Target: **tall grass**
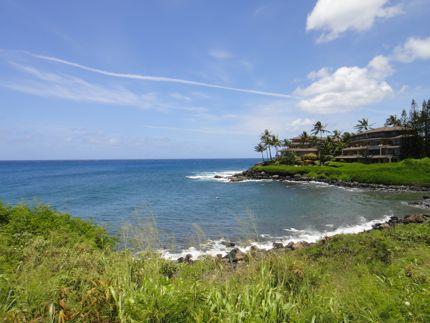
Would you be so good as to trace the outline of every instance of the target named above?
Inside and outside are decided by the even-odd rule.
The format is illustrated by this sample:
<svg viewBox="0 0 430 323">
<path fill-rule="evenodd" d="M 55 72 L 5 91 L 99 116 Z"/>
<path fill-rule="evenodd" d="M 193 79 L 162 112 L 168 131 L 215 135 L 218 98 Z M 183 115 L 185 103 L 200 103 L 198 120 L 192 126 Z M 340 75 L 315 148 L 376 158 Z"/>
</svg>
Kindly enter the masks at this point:
<svg viewBox="0 0 430 323">
<path fill-rule="evenodd" d="M 254 253 L 244 262 L 235 267 L 216 259 L 208 258 L 189 265 L 164 260 L 149 249 L 137 255 L 127 250 L 116 250 L 114 240 L 101 228 L 45 207 L 29 208 L 25 206 L 8 207 L 0 204 L 0 317 L 6 321 L 20 321 L 61 322 L 66 321 L 129 322 L 133 321 L 166 322 L 283 322 L 287 321 L 302 322 L 310 321 L 319 322 L 352 321 L 363 322 L 429 322 L 430 316 L 430 224 L 404 225 L 388 230 L 337 236 L 306 249 L 293 251 L 280 250 L 269 253 Z"/>
<path fill-rule="evenodd" d="M 407 185 L 430 186 L 430 157 L 418 160 L 414 159 L 408 159 L 400 162 L 392 163 L 372 164 L 331 162 L 324 166 L 295 166 L 275 164 L 264 166 L 255 166 L 253 170 L 264 171 L 270 174 L 291 175 L 299 174 L 306 175 L 312 179 L 316 179 L 348 181 L 354 181 L 364 183 L 384 184 L 393 185 Z"/>
</svg>

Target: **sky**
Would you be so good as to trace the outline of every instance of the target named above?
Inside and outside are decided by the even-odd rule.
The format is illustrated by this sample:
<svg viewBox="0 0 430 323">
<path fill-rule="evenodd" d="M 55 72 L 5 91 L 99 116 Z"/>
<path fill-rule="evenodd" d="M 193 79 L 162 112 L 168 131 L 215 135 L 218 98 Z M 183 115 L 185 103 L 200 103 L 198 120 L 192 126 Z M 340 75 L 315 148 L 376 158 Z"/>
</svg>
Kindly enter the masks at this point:
<svg viewBox="0 0 430 323">
<path fill-rule="evenodd" d="M 91 159 L 222 158 L 260 157 L 253 149 L 262 131 L 267 128 L 285 139 L 311 129 L 314 122 L 320 121 L 331 130 L 351 131 L 357 120 L 366 117 L 375 127 L 382 125 L 389 114 L 399 114 L 414 98 L 419 102 L 430 98 L 430 0 L 249 0 L 227 1 L 172 0 L 142 1 L 82 0 L 64 1 L 1 0 L 0 5 L 0 160 Z"/>
</svg>

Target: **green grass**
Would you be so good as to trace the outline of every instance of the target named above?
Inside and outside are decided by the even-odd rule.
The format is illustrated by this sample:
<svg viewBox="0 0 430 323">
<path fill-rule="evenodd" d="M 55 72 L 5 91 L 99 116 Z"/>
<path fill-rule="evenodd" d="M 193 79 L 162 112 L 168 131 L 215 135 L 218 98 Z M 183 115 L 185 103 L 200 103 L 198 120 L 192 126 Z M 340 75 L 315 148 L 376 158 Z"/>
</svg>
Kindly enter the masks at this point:
<svg viewBox="0 0 430 323">
<path fill-rule="evenodd" d="M 430 186 L 430 158 L 419 159 L 421 160 L 409 159 L 395 163 L 372 164 L 354 163 L 348 163 L 332 162 L 325 166 L 300 166 L 280 165 L 254 166 L 253 170 L 264 171 L 270 174 L 289 175 L 301 174 L 306 175 L 312 179 L 328 179 L 344 181 L 354 181 L 364 183 L 399 185 L 407 185 Z"/>
<path fill-rule="evenodd" d="M 0 204 L 0 319 L 11 321 L 59 322 L 64 321 L 135 322 L 283 322 L 287 321 L 300 322 L 429 322 L 430 316 L 430 224 L 404 225 L 389 230 L 368 232 L 356 235 L 341 235 L 303 250 L 274 252 L 256 255 L 235 268 L 214 259 L 206 259 L 189 265 L 170 262 L 162 259 L 149 250 L 136 257 L 128 251 L 114 250 L 114 240 L 101 228 L 44 207 L 29 208 L 24 206 L 9 207 Z"/>
</svg>

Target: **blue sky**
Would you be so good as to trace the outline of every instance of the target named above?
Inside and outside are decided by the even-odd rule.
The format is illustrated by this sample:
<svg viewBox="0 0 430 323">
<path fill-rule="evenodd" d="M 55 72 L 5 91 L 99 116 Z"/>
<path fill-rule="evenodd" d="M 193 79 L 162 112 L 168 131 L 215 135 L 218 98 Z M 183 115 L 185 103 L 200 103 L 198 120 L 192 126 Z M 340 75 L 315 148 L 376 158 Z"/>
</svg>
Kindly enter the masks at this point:
<svg viewBox="0 0 430 323">
<path fill-rule="evenodd" d="M 359 118 L 366 117 L 377 126 L 383 123 L 387 115 L 397 113 L 409 105 L 412 97 L 420 101 L 430 98 L 430 8 L 428 0 L 358 0 L 206 1 L 181 0 L 137 1 L 30 1 L 2 0 L 0 7 L 0 159 L 90 159 L 113 158 L 193 158 L 258 157 L 253 148 L 261 132 L 267 127 L 283 137 L 289 137 L 310 129 L 313 122 L 320 120 L 331 129 L 350 130 Z"/>
</svg>

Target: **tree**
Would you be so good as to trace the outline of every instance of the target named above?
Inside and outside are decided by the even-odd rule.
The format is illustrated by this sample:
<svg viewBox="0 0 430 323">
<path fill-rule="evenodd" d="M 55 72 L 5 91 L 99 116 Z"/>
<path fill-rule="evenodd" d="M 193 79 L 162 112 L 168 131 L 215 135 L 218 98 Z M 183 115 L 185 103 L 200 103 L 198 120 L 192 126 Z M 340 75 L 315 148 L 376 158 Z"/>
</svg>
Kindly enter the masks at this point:
<svg viewBox="0 0 430 323">
<path fill-rule="evenodd" d="M 371 125 L 369 125 L 369 122 L 367 118 L 363 118 L 359 120 L 358 120 L 356 125 L 353 127 L 359 131 L 357 132 L 362 132 L 371 129 Z"/>
<path fill-rule="evenodd" d="M 402 126 L 405 127 L 409 126 L 408 125 L 408 117 L 407 113 L 405 109 L 403 109 L 401 113 L 400 121 Z"/>
<path fill-rule="evenodd" d="M 334 130 L 332 133 L 332 138 L 336 141 L 341 141 L 342 136 L 342 132 L 339 130 Z"/>
<path fill-rule="evenodd" d="M 326 128 L 327 126 L 322 124 L 321 121 L 317 121 L 313 126 L 311 133 L 316 136 L 316 135 L 320 134 L 320 138 L 322 138 L 322 134 L 329 131 L 326 130 Z"/>
<path fill-rule="evenodd" d="M 349 143 L 353 134 L 352 134 L 349 132 L 344 132 L 342 135 L 341 139 L 342 143 L 346 145 L 347 144 Z"/>
<path fill-rule="evenodd" d="M 264 154 L 263 154 L 266 149 L 265 145 L 261 142 L 260 143 L 256 145 L 254 149 L 256 150 L 254 151 L 261 153 L 262 160 L 264 163 Z"/>
<path fill-rule="evenodd" d="M 397 115 L 391 115 L 386 119 L 385 126 L 394 126 L 392 127 L 398 126 L 402 126 L 402 122 L 398 117 L 397 119 Z"/>
<path fill-rule="evenodd" d="M 306 144 L 309 140 L 309 136 L 307 132 L 305 131 L 303 131 L 301 135 L 300 133 L 300 140 L 303 145 Z"/>
<path fill-rule="evenodd" d="M 283 139 L 281 142 L 281 146 L 284 147 L 290 147 L 291 145 L 291 141 L 287 139 Z"/>
<path fill-rule="evenodd" d="M 430 157 L 430 98 L 426 103 L 425 99 L 422 105 L 421 116 L 421 131 L 423 139 L 424 145 L 424 154 L 426 157 Z"/>
<path fill-rule="evenodd" d="M 262 133 L 260 138 L 262 143 L 267 147 L 269 152 L 270 160 L 272 160 L 271 147 L 272 143 L 272 139 L 273 135 L 271 133 L 268 129 L 265 129 L 263 133 Z"/>
<path fill-rule="evenodd" d="M 278 148 L 281 147 L 281 141 L 280 141 L 278 136 L 274 135 L 272 135 L 271 138 L 271 144 L 274 148 L 275 146 L 276 154 L 276 159 L 278 156 Z"/>
</svg>

